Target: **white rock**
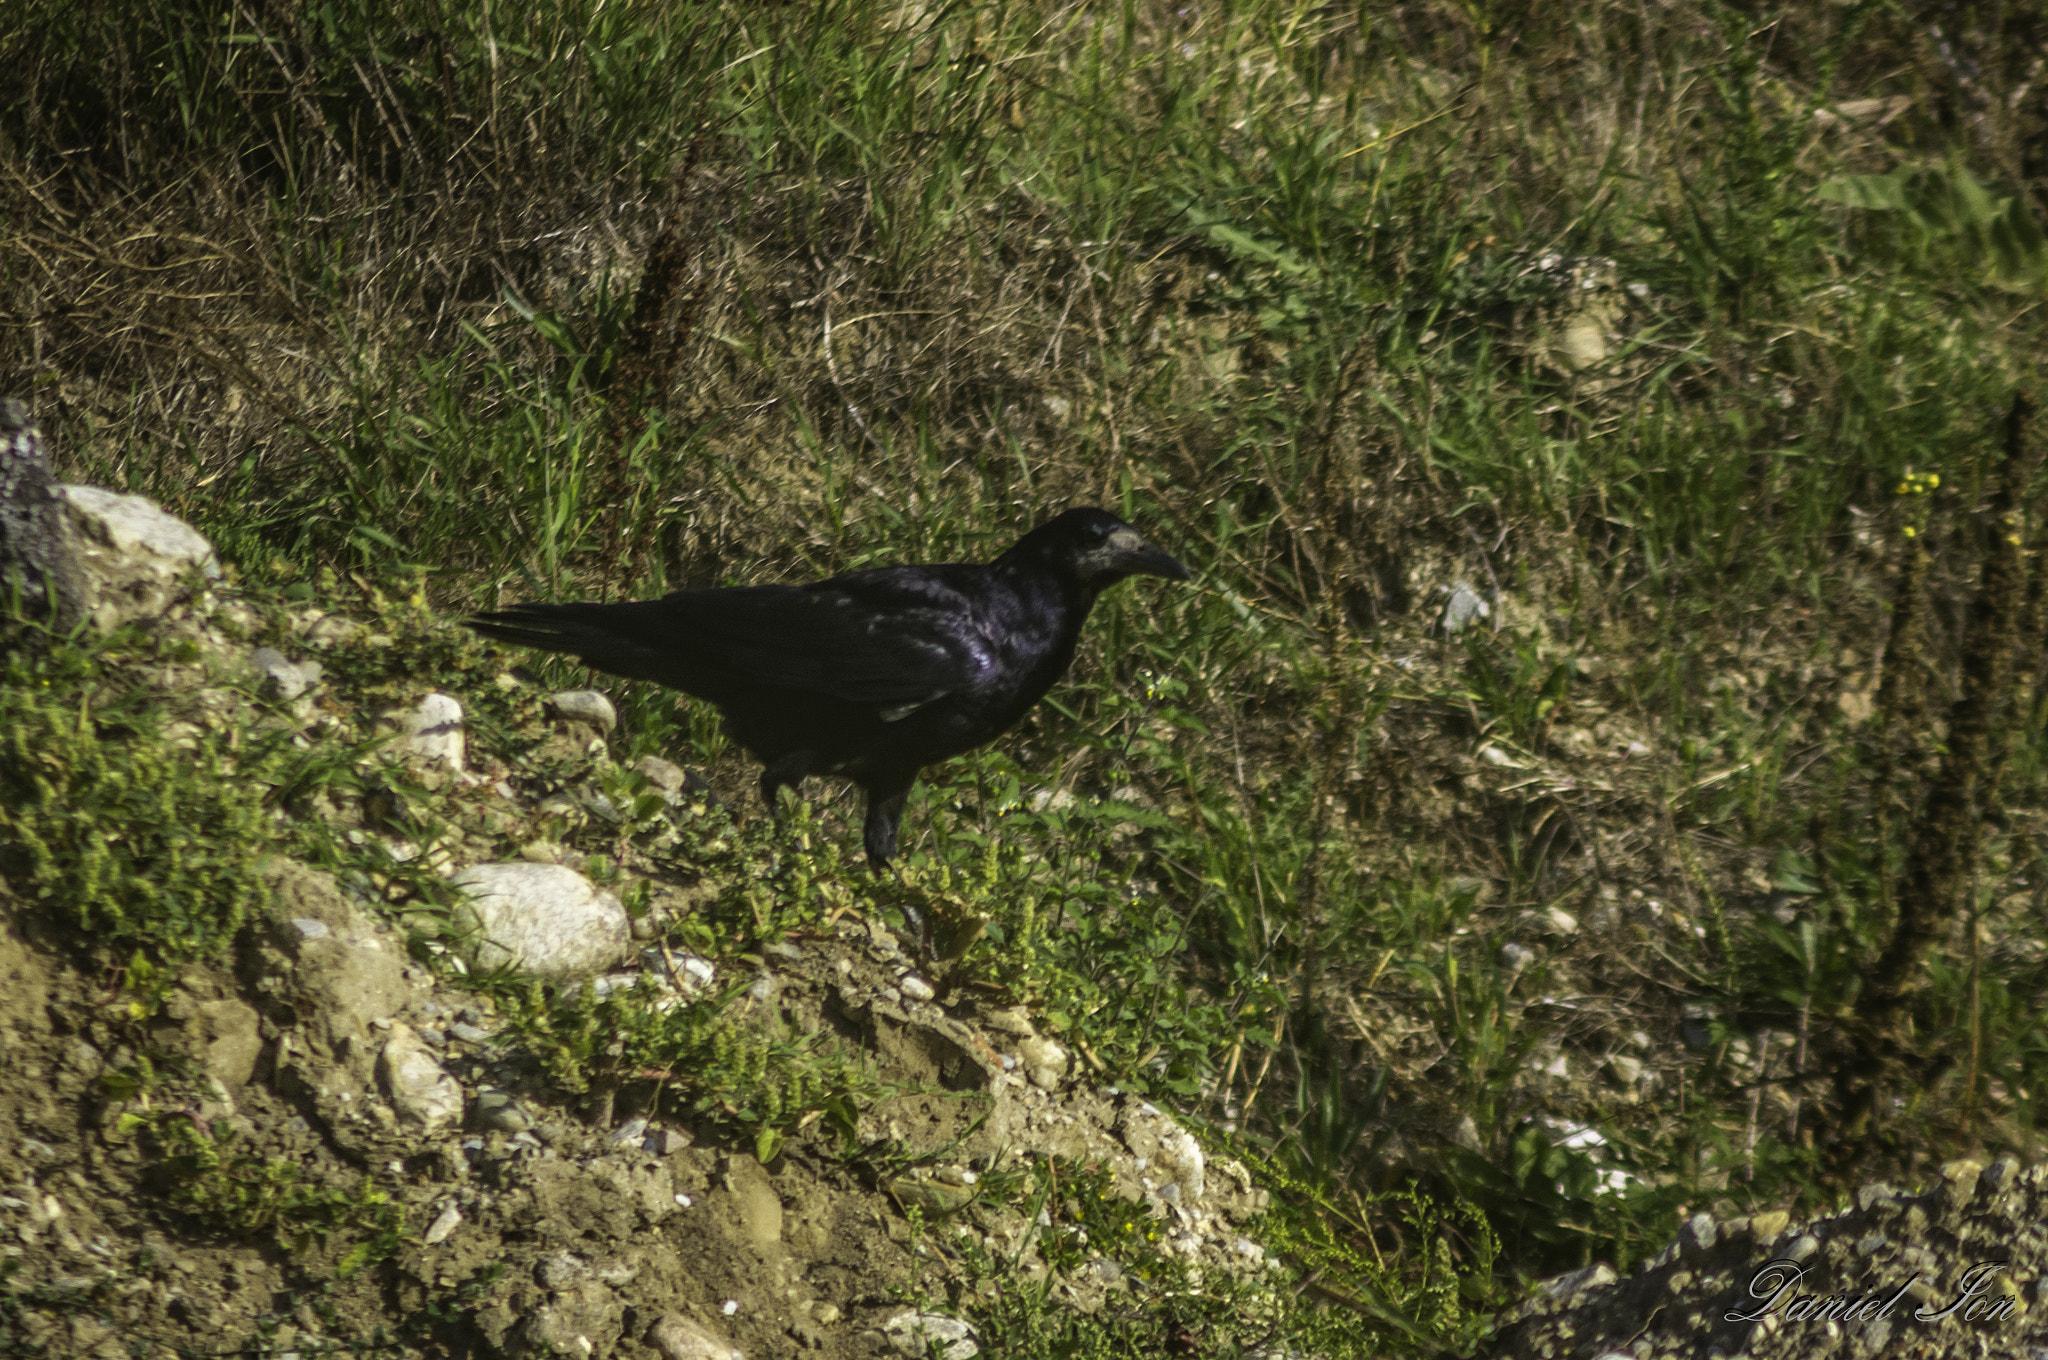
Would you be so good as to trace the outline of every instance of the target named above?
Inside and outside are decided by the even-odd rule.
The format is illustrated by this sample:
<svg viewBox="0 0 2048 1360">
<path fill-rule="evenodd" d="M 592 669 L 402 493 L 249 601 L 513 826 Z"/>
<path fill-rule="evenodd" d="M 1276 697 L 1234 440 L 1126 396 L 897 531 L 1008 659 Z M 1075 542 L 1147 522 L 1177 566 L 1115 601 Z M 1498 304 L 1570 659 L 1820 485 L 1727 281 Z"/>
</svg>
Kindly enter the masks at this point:
<svg viewBox="0 0 2048 1360">
<path fill-rule="evenodd" d="M 1483 621 L 1490 617 L 1491 607 L 1469 584 L 1460 582 L 1446 589 L 1447 599 L 1441 618 L 1441 625 L 1447 634 L 1456 634 L 1476 620 Z"/>
<path fill-rule="evenodd" d="M 304 619 L 303 626 L 294 626 L 310 646 L 326 648 L 353 643 L 367 631 L 361 625 L 344 618 L 323 615 Z"/>
<path fill-rule="evenodd" d="M 288 702 L 297 698 L 309 687 L 309 679 L 302 670 L 273 648 L 259 646 L 251 656 L 251 665 L 257 676 L 259 692 L 264 698 L 280 702 Z"/>
<path fill-rule="evenodd" d="M 922 1360 L 930 1354 L 930 1343 L 939 1342 L 944 1360 L 969 1360 L 980 1353 L 969 1324 L 962 1320 L 929 1313 L 905 1312 L 884 1323 L 883 1330 L 898 1353 Z"/>
<path fill-rule="evenodd" d="M 1537 1287 L 1545 1295 L 1552 1298 L 1564 1298 L 1585 1289 L 1596 1288 L 1613 1282 L 1617 1277 L 1613 1269 L 1604 1262 L 1599 1263 L 1541 1282 Z"/>
<path fill-rule="evenodd" d="M 687 774 L 683 768 L 661 757 L 649 755 L 638 761 L 633 768 L 666 794 L 672 796 L 678 795 L 686 784 Z"/>
<path fill-rule="evenodd" d="M 1055 1041 L 1040 1035 L 1020 1041 L 1018 1051 L 1032 1084 L 1046 1091 L 1056 1091 L 1068 1068 L 1069 1058 L 1065 1049 Z"/>
<path fill-rule="evenodd" d="M 377 1075 L 399 1117 L 431 1133 L 460 1119 L 464 1107 L 461 1086 L 441 1068 L 440 1064 L 410 1027 L 395 1022 L 379 1057 Z"/>
<path fill-rule="evenodd" d="M 83 608 L 95 627 L 106 631 L 128 621 L 159 616 L 184 592 L 186 581 L 195 569 L 211 580 L 221 575 L 220 565 L 209 542 L 195 530 L 144 497 L 120 494 L 95 487 L 68 484 L 55 489 L 65 506 L 65 518 L 90 594 Z"/>
<path fill-rule="evenodd" d="M 422 1242 L 426 1245 L 436 1245 L 447 1239 L 463 1220 L 463 1216 L 458 1208 L 452 1204 L 445 1207 L 423 1234 Z"/>
<path fill-rule="evenodd" d="M 1644 1074 L 1644 1064 L 1636 1058 L 1626 1055 L 1617 1054 L 1609 1058 L 1606 1067 L 1607 1072 L 1616 1082 L 1625 1087 L 1633 1087 L 1642 1081 Z"/>
<path fill-rule="evenodd" d="M 648 1333 L 647 1340 L 665 1360 L 742 1360 L 742 1352 L 716 1333 L 700 1324 L 675 1314 L 670 1314 L 661 1318 Z"/>
<path fill-rule="evenodd" d="M 565 866 L 522 863 L 496 863 L 468 867 L 452 875 L 450 881 L 467 892 L 472 900 L 458 918 L 476 934 L 470 943 L 471 963 L 485 969 L 513 966 L 541 976 L 562 977 L 594 973 L 617 963 L 631 946 L 630 921 L 619 899 Z"/>
<path fill-rule="evenodd" d="M 1205 1192 L 1205 1156 L 1199 1144 L 1187 1130 L 1175 1126 L 1162 1132 L 1155 1157 L 1162 1168 L 1171 1174 L 1190 1201 L 1200 1199 Z"/>
<path fill-rule="evenodd" d="M 415 754 L 427 760 L 443 764 L 453 772 L 460 773 L 464 769 L 465 746 L 462 709 L 459 703 L 448 695 L 436 692 L 424 697 L 416 708 L 405 716 L 403 726 L 407 746 Z"/>
<path fill-rule="evenodd" d="M 583 689 L 555 693 L 546 701 L 546 707 L 557 717 L 566 721 L 585 724 L 605 733 L 615 730 L 618 721 L 615 708 L 607 696 L 597 690 Z"/>
<path fill-rule="evenodd" d="M 715 965 L 693 953 L 681 952 L 675 955 L 677 967 L 672 975 L 673 984 L 687 997 L 697 997 L 708 991 L 716 981 L 717 974 Z"/>
</svg>

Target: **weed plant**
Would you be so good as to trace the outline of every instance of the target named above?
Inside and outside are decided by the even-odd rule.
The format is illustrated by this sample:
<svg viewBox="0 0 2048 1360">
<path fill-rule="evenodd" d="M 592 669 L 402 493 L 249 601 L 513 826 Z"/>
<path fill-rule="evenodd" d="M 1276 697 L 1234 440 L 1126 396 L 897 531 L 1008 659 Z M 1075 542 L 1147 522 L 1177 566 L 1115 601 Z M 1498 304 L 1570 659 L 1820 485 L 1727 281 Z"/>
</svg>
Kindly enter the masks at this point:
<svg viewBox="0 0 2048 1360">
<path fill-rule="evenodd" d="M 2000 26 L 1923 6 L 1416 6 L 754 5 L 422 3 L 270 9 L 34 1 L 0 46 L 18 81 L 0 101 L 0 386 L 34 399 L 73 475 L 149 492 L 200 523 L 252 581 L 324 601 L 347 574 L 445 612 L 527 596 L 614 597 L 996 551 L 1048 508 L 1079 500 L 1118 508 L 1201 568 L 1195 589 L 1129 588 L 1102 601 L 1070 683 L 1002 747 L 936 772 L 907 817 L 904 879 L 878 885 L 839 854 L 850 807 L 827 789 L 803 841 L 737 829 L 661 850 L 718 883 L 697 944 L 713 955 L 851 910 L 945 923 L 963 975 L 1033 1000 L 1094 1076 L 1174 1098 L 1271 1172 L 1288 1241 L 1336 1243 L 1438 1293 L 1382 1291 L 1391 1315 L 1330 1305 L 1366 1346 L 1434 1346 L 1541 1273 L 1656 1251 L 1683 1211 L 1813 1207 L 1963 1153 L 2034 1150 L 2043 1067 L 2041 606 L 2037 464 L 2003 424 L 2039 353 L 2041 114 L 2028 98 L 2031 10 Z M 735 802 L 746 770 L 701 705 L 625 686 L 620 754 L 687 757 Z M 667 834 L 624 787 L 592 813 L 566 769 L 562 834 L 612 846 Z M 1933 826 L 1968 830 L 1967 862 L 1932 873 Z M 66 850 L 34 882 L 62 897 L 75 859 Z M 8 699 L 53 732 L 73 709 Z M 1088 1352 L 1036 1332 L 1013 1353 Z M 213 799 L 201 761 L 173 798 Z M 491 674 L 444 651 L 449 685 Z"/>
</svg>

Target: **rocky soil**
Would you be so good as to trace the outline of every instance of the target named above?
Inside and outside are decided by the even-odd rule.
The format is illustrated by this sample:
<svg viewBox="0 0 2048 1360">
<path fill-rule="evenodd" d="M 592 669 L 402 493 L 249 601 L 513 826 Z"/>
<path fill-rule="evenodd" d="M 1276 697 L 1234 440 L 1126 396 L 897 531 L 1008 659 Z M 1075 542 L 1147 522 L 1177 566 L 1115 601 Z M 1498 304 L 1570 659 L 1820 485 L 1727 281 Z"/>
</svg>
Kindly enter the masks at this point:
<svg viewBox="0 0 2048 1360">
<path fill-rule="evenodd" d="M 697 1141 L 687 1127 L 626 1113 L 601 1127 L 524 1080 L 520 1064 L 497 1047 L 491 1015 L 407 961 L 401 939 L 317 872 L 282 860 L 271 867 L 276 909 L 249 930 L 234 971 L 188 973 L 165 1006 L 150 1037 L 212 1078 L 216 1097 L 191 1117 L 228 1120 L 251 1150 L 305 1166 L 312 1178 L 338 1168 L 368 1171 L 406 1213 L 405 1242 L 385 1270 L 330 1280 L 335 1248 L 299 1258 L 259 1245 L 195 1237 L 153 1194 L 144 1152 L 100 1080 L 133 1054 L 92 1042 L 109 999 L 15 918 L 0 945 L 0 1039 L 11 1058 L 0 1088 L 0 1228 L 23 1309 L 9 1321 L 23 1349 L 109 1357 L 242 1347 L 255 1354 L 307 1352 L 384 1333 L 399 1354 L 864 1355 L 892 1353 L 911 1310 L 898 1297 L 920 1272 L 911 1207 L 933 1224 L 972 1200 L 977 1175 L 1030 1156 L 1058 1156 L 1115 1168 L 1119 1185 L 1156 1215 L 1175 1249 L 1216 1269 L 1263 1265 L 1263 1253 L 1234 1226 L 1260 1203 L 1241 1167 L 1208 1165 L 1196 1141 L 1143 1100 L 1063 1081 L 1056 1065 L 1025 1074 L 1016 1055 L 1033 1037 L 1022 1014 L 967 1015 L 903 995 L 906 961 L 894 942 L 854 925 L 764 962 L 751 987 L 754 1006 L 793 1026 L 830 1029 L 865 1044 L 892 1095 L 862 1113 L 863 1133 L 942 1157 L 877 1185 L 798 1142 L 765 1166 L 747 1149 Z M 999 1210 L 945 1231 L 981 1233 L 992 1249 L 1029 1254 L 1030 1226 L 1017 1211 Z M 1113 1271 L 1061 1281 L 1076 1307 L 1100 1306 Z"/>
<path fill-rule="evenodd" d="M 1602 1265 L 1547 1281 L 1499 1333 L 1493 1353 L 1518 1360 L 1587 1356 L 1607 1360 L 1647 1360 L 1651 1357 L 1896 1357 L 1900 1360 L 2006 1356 L 2039 1360 L 2048 1350 L 2048 1165 L 2025 1169 L 2009 1157 L 1985 1166 L 1966 1160 L 1949 1163 L 1937 1185 L 1918 1194 L 1870 1184 L 1847 1211 L 1795 1225 L 1781 1212 L 1717 1223 L 1705 1214 L 1688 1221 L 1672 1245 L 1624 1281 Z"/>
<path fill-rule="evenodd" d="M 532 762 L 610 770 L 611 700 L 593 690 L 528 694 L 515 705 L 536 756 L 511 759 L 465 715 L 478 696 L 399 682 L 350 689 L 334 678 L 392 642 L 377 620 L 305 603 L 266 623 L 234 597 L 200 536 L 137 499 L 69 488 L 62 501 L 92 589 L 79 614 L 100 631 L 140 618 L 178 646 L 133 660 L 131 677 L 181 715 L 164 738 L 282 727 L 307 752 L 381 733 L 381 749 L 444 802 L 443 834 L 409 839 L 376 782 L 350 807 L 318 794 L 294 804 L 389 872 L 333 871 L 277 855 L 260 865 L 261 901 L 223 958 L 181 968 L 142 998 L 134 975 L 25 897 L 0 891 L 0 1352 L 49 1356 L 313 1355 L 727 1357 L 976 1354 L 976 1316 L 1003 1290 L 1034 1289 L 1079 1312 L 1158 1308 L 1146 1262 L 1174 1261 L 1188 1289 L 1233 1288 L 1253 1305 L 1300 1288 L 1260 1235 L 1265 1191 L 1169 1111 L 1099 1083 L 1024 1010 L 976 988 L 949 989 L 891 928 L 851 911 L 716 965 L 675 944 L 703 885 L 641 882 L 543 833 L 573 811 Z M 1797 1226 L 1780 1214 L 1689 1221 L 1669 1248 L 1627 1280 L 1601 1265 L 1540 1285 L 1482 1350 L 1512 1357 L 2047 1355 L 2048 1175 L 2002 1161 L 1952 1163 L 1924 1194 L 1869 1186 L 1848 1211 Z M 857 1054 L 865 1095 L 856 1105 L 824 1105 L 783 1136 L 743 1137 L 731 1120 L 681 1116 L 660 1090 L 688 1072 L 565 1090 L 503 1009 L 512 979 L 651 999 L 654 1011 L 717 995 L 736 1031 Z M 662 760 L 644 759 L 628 784 L 671 832 L 711 813 L 703 781 Z M 1121 1208 L 1125 1233 L 1087 1237 L 1072 1202 L 1081 1190 Z M 425 931 L 426 879 L 457 905 Z M 583 805 L 624 813 L 585 786 Z"/>
<path fill-rule="evenodd" d="M 352 1349 L 390 1355 L 845 1356 L 973 1354 L 974 1252 L 1082 1310 L 1129 1292 L 1122 1265 L 1098 1250 L 1056 1272 L 1039 1251 L 1060 1207 L 1019 1193 L 1032 1166 L 1089 1168 L 1196 1278 L 1278 1278 L 1248 1228 L 1265 1200 L 1241 1165 L 1212 1159 L 1174 1117 L 1137 1097 L 1091 1083 L 1024 1011 L 939 993 L 890 929 L 845 915 L 829 929 L 769 946 L 737 978 L 652 940 L 663 914 L 688 910 L 689 895 L 664 889 L 638 918 L 576 868 L 585 857 L 538 839 L 516 861 L 474 862 L 487 837 L 407 844 L 365 813 L 316 802 L 356 843 L 375 839 L 394 865 L 420 860 L 461 891 L 460 930 L 425 945 L 390 908 L 401 889 L 274 856 L 260 868 L 268 907 L 242 927 L 228 961 L 185 968 L 149 1007 L 29 900 L 0 890 L 0 1352 L 51 1356 L 312 1355 Z M 672 999 L 738 989 L 728 1019 L 765 1034 L 823 1038 L 861 1056 L 872 1097 L 840 1131 L 815 1122 L 771 1148 L 630 1100 L 560 1091 L 509 1034 L 490 997 L 461 979 L 506 969 L 603 992 L 643 986 Z M 372 626 L 308 606 L 291 618 L 292 649 L 238 643 L 252 628 L 199 536 L 139 500 L 75 488 L 64 494 L 99 588 L 87 611 L 102 630 L 139 617 L 192 644 L 183 664 L 148 671 L 170 701 L 217 725 L 299 722 L 308 747 L 344 726 L 321 658 L 375 638 Z M 363 723 L 386 728 L 407 768 L 502 831 L 536 812 L 508 769 L 466 741 L 462 697 L 433 691 Z M 569 691 L 531 706 L 567 751 L 600 762 L 614 717 L 603 695 Z M 661 760 L 642 771 L 680 818 L 697 782 Z M 326 1187 L 318 1215 L 277 1213 L 295 1186 Z M 888 1149 L 886 1156 L 843 1157 L 847 1145 Z"/>
</svg>

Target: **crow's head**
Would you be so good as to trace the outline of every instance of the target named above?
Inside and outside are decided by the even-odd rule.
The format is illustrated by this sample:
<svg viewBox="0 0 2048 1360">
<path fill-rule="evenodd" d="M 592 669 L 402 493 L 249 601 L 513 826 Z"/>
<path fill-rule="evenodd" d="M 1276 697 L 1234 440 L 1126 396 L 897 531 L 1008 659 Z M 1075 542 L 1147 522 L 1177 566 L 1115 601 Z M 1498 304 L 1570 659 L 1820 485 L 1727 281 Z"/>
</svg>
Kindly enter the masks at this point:
<svg viewBox="0 0 2048 1360">
<path fill-rule="evenodd" d="M 1025 535 L 1004 557 L 1028 562 L 1073 578 L 1090 589 L 1101 589 L 1129 576 L 1142 574 L 1182 581 L 1192 575 L 1182 562 L 1142 538 L 1134 528 L 1103 509 L 1088 507 L 1068 510 Z"/>
</svg>

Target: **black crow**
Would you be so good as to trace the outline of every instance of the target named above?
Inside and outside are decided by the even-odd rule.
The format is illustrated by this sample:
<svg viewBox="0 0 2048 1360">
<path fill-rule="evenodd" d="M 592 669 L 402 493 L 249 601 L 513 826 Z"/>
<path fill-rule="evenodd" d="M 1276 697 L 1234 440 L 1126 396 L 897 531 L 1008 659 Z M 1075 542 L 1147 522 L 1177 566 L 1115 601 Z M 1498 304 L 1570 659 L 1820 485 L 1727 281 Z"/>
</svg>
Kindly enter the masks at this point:
<svg viewBox="0 0 2048 1360">
<path fill-rule="evenodd" d="M 597 670 L 672 687 L 705 699 L 721 710 L 731 735 L 765 764 L 760 790 L 773 810 L 779 789 L 815 774 L 846 776 L 867 793 L 864 848 L 877 868 L 894 857 L 904 801 L 920 769 L 991 741 L 1015 724 L 1068 669 L 1083 625 L 1100 590 L 1136 573 L 1187 580 L 1188 568 L 1103 509 L 1077 507 L 1037 527 L 991 563 L 906 565 L 850 573 L 803 586 L 760 586 L 693 590 L 631 603 L 526 604 L 470 619 L 469 626 L 492 639 L 575 655 Z"/>
</svg>

